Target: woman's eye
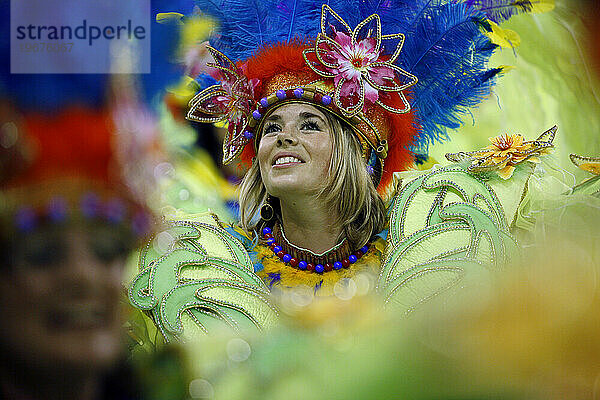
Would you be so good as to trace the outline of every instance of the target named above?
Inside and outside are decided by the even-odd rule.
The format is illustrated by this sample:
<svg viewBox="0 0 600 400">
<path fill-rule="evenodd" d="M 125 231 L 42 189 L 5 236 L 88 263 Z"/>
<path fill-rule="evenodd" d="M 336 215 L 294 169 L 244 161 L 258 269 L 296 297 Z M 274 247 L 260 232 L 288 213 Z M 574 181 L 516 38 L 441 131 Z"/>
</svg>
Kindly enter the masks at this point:
<svg viewBox="0 0 600 400">
<path fill-rule="evenodd" d="M 56 240 L 45 237 L 30 237 L 23 245 L 21 254 L 21 258 L 25 263 L 27 265 L 38 268 L 57 265 L 65 260 L 66 256 L 66 245 L 60 240 Z"/>
<path fill-rule="evenodd" d="M 314 121 L 304 121 L 301 126 L 301 129 L 304 130 L 308 130 L 319 131 L 321 130 L 318 123 Z"/>
<path fill-rule="evenodd" d="M 119 258 L 125 258 L 132 250 L 135 247 L 133 238 L 127 231 L 109 226 L 100 225 L 95 227 L 90 231 L 89 246 L 96 258 L 103 263 L 108 264 Z"/>
<path fill-rule="evenodd" d="M 96 258 L 103 263 L 107 264 L 113 261 L 118 258 L 125 258 L 130 250 L 126 244 L 117 240 L 103 239 L 99 239 L 101 240 L 96 240 L 90 243 L 90 246 Z"/>
<path fill-rule="evenodd" d="M 281 127 L 279 125 L 275 124 L 269 124 L 265 126 L 264 131 L 264 135 L 276 132 L 281 131 Z"/>
</svg>

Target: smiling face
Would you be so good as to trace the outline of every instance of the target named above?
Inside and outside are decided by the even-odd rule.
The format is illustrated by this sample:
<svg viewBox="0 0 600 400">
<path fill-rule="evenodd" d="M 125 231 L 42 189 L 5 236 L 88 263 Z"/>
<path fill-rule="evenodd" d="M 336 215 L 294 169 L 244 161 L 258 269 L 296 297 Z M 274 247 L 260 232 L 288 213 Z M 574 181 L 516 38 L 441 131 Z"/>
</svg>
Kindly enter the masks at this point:
<svg viewBox="0 0 600 400">
<path fill-rule="evenodd" d="M 121 352 L 119 300 L 122 274 L 127 251 L 124 238 L 111 226 L 101 223 L 97 226 L 79 227 L 70 225 L 66 227 L 44 226 L 22 236 L 14 250 L 14 261 L 9 271 L 2 270 L 0 276 L 0 315 L 3 321 L 0 331 L 3 352 L 33 368 L 57 368 L 73 370 L 102 370 L 112 365 Z"/>
<path fill-rule="evenodd" d="M 310 194 L 320 189 L 328 174 L 333 148 L 331 126 L 323 112 L 312 106 L 298 103 L 291 103 L 279 107 L 268 116 L 264 124 L 257 154 L 262 180 L 269 194 L 276 197 Z"/>
</svg>

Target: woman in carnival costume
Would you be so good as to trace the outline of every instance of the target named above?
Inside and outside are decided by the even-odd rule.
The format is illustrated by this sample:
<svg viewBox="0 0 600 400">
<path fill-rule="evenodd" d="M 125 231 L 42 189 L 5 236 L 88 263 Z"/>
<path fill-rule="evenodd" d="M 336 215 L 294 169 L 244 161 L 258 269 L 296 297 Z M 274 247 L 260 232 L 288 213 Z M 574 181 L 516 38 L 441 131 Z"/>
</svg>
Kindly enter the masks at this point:
<svg viewBox="0 0 600 400">
<path fill-rule="evenodd" d="M 168 248 L 151 241 L 142 252 L 139 273 L 128 290 L 131 304 L 148 312 L 167 341 L 224 325 L 237 329 L 270 327 L 278 317 L 270 292 L 284 293 L 302 287 L 315 296 L 329 296 L 358 279 L 374 283 L 385 304 L 405 313 L 442 292 L 467 284 L 504 265 L 519 249 L 509 230 L 532 169 L 530 164 L 552 148 L 555 126 L 533 141 L 526 141 L 519 135 L 497 137 L 486 150 L 449 155 L 456 164 L 424 173 L 408 171 L 431 142 L 446 138 L 446 129 L 460 126 L 459 116 L 488 94 L 502 68 L 487 69 L 486 62 L 496 47 L 485 34 L 493 29 L 479 2 L 330 2 L 326 3 L 273 1 L 251 3 L 225 2 L 216 7 L 209 1 L 198 5 L 218 20 L 221 29 L 208 49 L 214 59 L 204 71 L 219 82 L 200 91 L 189 103 L 188 119 L 208 123 L 227 121 L 229 130 L 223 145 L 224 164 L 238 158 L 250 167 L 240 187 L 241 227 L 228 227 L 209 216 L 170 220 Z"/>
<path fill-rule="evenodd" d="M 145 206 L 115 172 L 112 126 L 109 115 L 104 111 L 80 105 L 66 108 L 56 116 L 29 110 L 22 111 L 13 107 L 7 108 L 5 102 L 2 117 L 2 169 L 0 198 L 2 226 L 0 237 L 2 259 L 0 307 L 3 321 L 0 344 L 2 351 L 0 398 L 15 399 L 59 399 L 138 398 L 131 369 L 120 363 L 125 357 L 122 330 L 123 320 L 121 298 L 123 273 L 127 256 L 141 238 L 149 234 L 151 215 Z M 64 144 L 81 140 L 86 143 L 86 153 L 76 152 Z M 85 138 L 80 137 L 83 128 L 86 133 Z"/>
</svg>

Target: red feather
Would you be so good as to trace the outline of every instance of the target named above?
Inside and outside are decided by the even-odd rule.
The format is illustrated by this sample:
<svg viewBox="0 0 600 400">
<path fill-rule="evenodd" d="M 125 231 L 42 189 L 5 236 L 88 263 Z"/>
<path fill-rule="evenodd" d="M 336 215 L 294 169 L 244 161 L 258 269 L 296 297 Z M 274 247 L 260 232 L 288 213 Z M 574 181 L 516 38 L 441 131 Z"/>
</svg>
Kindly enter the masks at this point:
<svg viewBox="0 0 600 400">
<path fill-rule="evenodd" d="M 57 177 L 78 177 L 108 183 L 112 181 L 114 177 L 111 172 L 113 157 L 111 138 L 113 129 L 111 118 L 107 110 L 94 110 L 78 106 L 62 110 L 58 115 L 49 115 L 33 112 L 25 113 L 23 127 L 28 140 L 32 143 L 33 161 L 27 170 L 12 183 L 22 185 L 39 182 Z"/>
<path fill-rule="evenodd" d="M 267 46 L 261 49 L 250 58 L 243 64 L 242 69 L 246 75 L 251 79 L 256 78 L 260 80 L 260 84 L 256 88 L 256 93 L 259 93 L 259 99 L 264 95 L 263 90 L 263 84 L 267 82 L 276 75 L 286 71 L 305 74 L 311 74 L 315 80 L 320 78 L 307 66 L 302 54 L 303 50 L 307 48 L 308 44 L 299 40 L 296 40 L 289 43 L 280 43 Z"/>
<path fill-rule="evenodd" d="M 386 193 L 388 186 L 392 183 L 393 173 L 405 170 L 414 163 L 414 155 L 409 149 L 415 142 L 418 137 L 420 130 L 417 124 L 413 110 L 404 114 L 399 114 L 384 112 L 389 122 L 390 132 L 387 139 L 388 143 L 388 150 L 387 157 L 384 162 L 384 168 L 381 181 L 378 186 L 378 192 L 381 194 Z M 399 108 L 403 108 L 403 104 L 399 96 L 394 96 L 395 101 L 389 101 L 388 104 Z M 406 96 L 410 104 L 411 99 L 410 96 Z"/>
</svg>

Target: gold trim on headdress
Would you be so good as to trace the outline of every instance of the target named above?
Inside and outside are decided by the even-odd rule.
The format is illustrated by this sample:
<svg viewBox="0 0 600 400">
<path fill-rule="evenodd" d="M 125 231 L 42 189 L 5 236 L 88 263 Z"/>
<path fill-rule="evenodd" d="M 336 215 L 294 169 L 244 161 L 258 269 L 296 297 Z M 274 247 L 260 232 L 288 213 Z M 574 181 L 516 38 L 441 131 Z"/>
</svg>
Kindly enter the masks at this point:
<svg viewBox="0 0 600 400">
<path fill-rule="evenodd" d="M 208 50 L 216 61 L 207 65 L 217 70 L 221 76 L 221 83 L 209 87 L 199 93 L 190 100 L 187 118 L 194 121 L 209 123 L 228 121 L 228 131 L 223 143 L 223 163 L 227 164 L 237 157 L 251 138 L 245 131 L 247 125 L 251 118 L 250 114 L 254 106 L 254 95 L 253 84 L 235 65 L 228 57 L 208 45 Z"/>
<path fill-rule="evenodd" d="M 377 14 L 372 14 L 358 24 L 354 30 L 325 3 L 322 7 L 321 22 L 321 29 L 313 48 L 305 50 L 303 54 L 308 66 L 318 75 L 334 79 L 334 103 L 346 117 L 351 117 L 362 112 L 368 103 L 378 104 L 388 111 L 394 113 L 405 113 L 411 110 L 403 91 L 416 84 L 418 80 L 414 75 L 393 64 L 400 54 L 404 41 L 404 35 L 400 33 L 386 35 L 382 35 L 381 20 Z M 382 102 L 379 97 L 378 92 L 397 93 L 404 105 L 404 109 L 398 109 Z M 381 54 L 383 40 L 397 40 L 391 58 Z M 377 100 L 369 101 L 366 97 L 367 88 L 376 92 L 371 92 L 371 97 L 377 96 Z M 378 68 L 380 74 L 392 74 L 392 76 L 376 76 L 372 72 Z M 377 79 L 384 83 L 377 83 Z M 345 87 L 347 93 L 343 93 Z"/>
</svg>

